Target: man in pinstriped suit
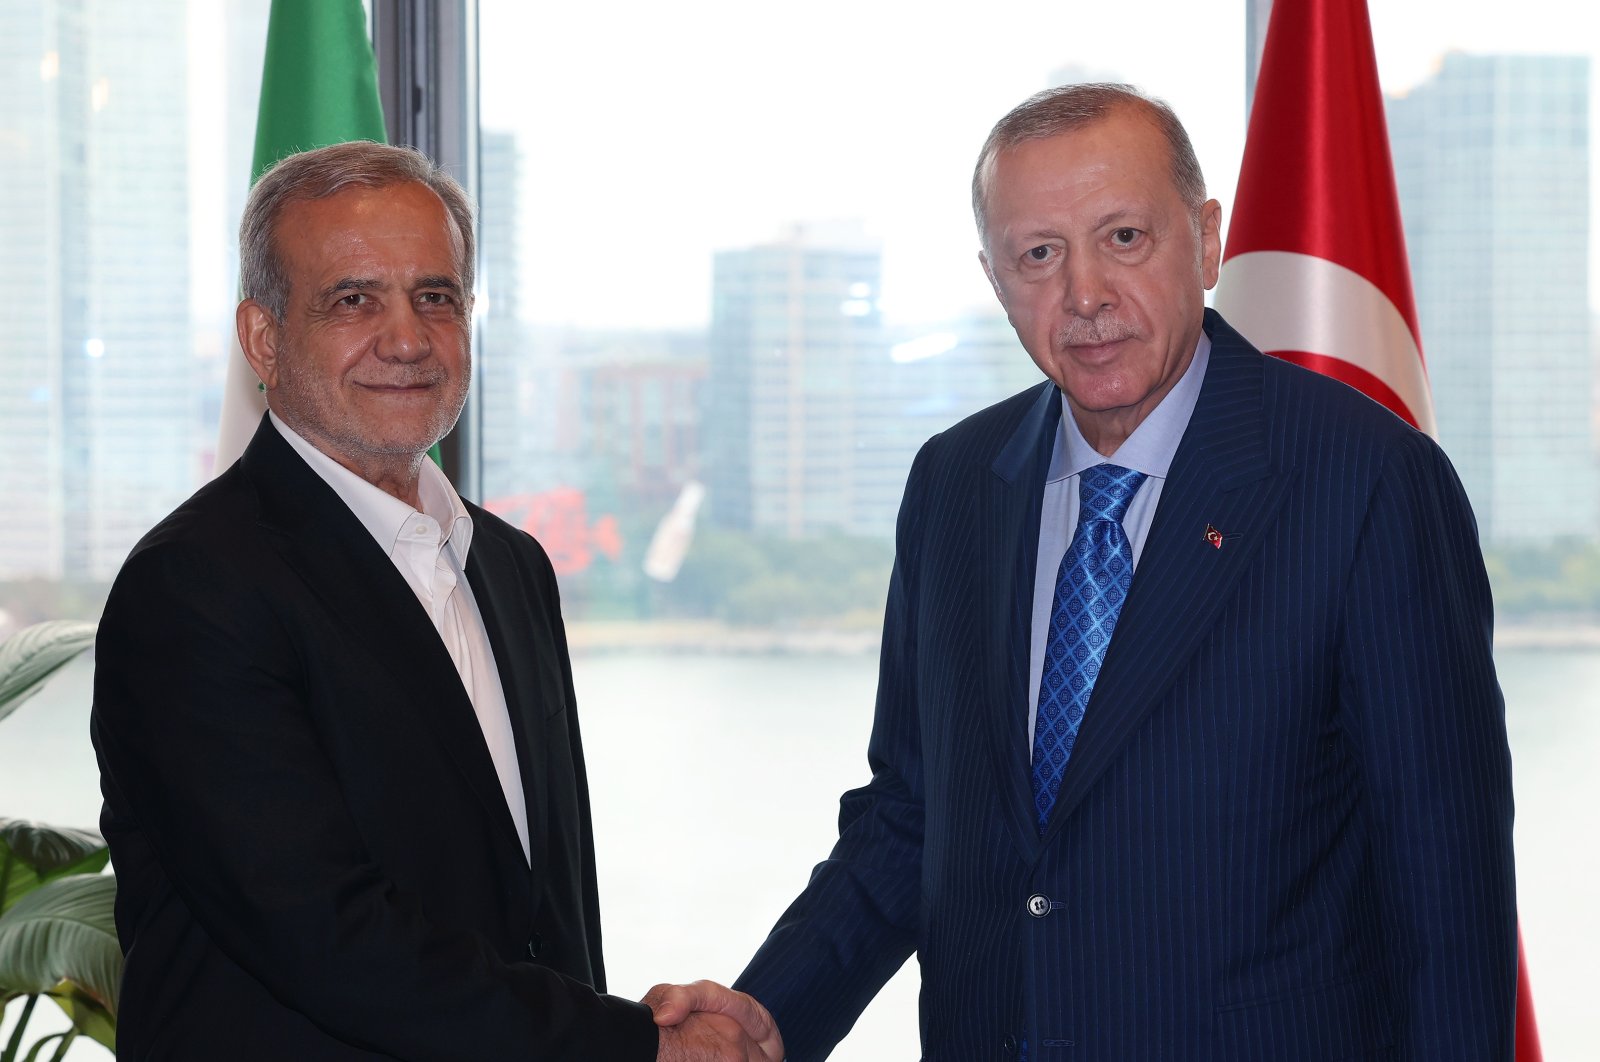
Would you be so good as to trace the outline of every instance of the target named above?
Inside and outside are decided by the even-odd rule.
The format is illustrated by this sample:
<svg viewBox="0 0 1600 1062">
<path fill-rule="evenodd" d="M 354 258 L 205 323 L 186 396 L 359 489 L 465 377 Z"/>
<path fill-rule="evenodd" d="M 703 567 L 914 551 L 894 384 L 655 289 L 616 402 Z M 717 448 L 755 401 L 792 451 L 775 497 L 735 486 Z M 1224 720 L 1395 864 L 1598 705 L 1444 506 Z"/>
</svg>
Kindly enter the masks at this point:
<svg viewBox="0 0 1600 1062">
<path fill-rule="evenodd" d="M 1511 1059 L 1516 965 L 1510 762 L 1491 652 L 1491 604 L 1470 509 L 1449 463 L 1432 441 L 1347 387 L 1259 354 L 1202 302 L 1218 271 L 1220 207 L 1207 199 L 1190 142 L 1170 110 L 1120 85 L 1053 89 L 1022 104 L 990 133 L 973 180 L 984 267 L 1021 340 L 1050 382 L 979 413 L 929 441 L 916 459 L 903 500 L 886 618 L 869 784 L 843 797 L 839 841 L 736 983 L 772 1010 L 794 1062 L 824 1058 L 884 982 L 914 950 L 921 963 L 924 1058 L 1198 1062 Z M 1104 462 L 1141 474 L 1121 524 L 1136 568 L 1057 789 L 1040 820 L 1029 771 L 1059 563 L 1075 531 L 1080 476 Z M 656 1020 L 726 1004 L 718 989 L 668 989 Z"/>
</svg>

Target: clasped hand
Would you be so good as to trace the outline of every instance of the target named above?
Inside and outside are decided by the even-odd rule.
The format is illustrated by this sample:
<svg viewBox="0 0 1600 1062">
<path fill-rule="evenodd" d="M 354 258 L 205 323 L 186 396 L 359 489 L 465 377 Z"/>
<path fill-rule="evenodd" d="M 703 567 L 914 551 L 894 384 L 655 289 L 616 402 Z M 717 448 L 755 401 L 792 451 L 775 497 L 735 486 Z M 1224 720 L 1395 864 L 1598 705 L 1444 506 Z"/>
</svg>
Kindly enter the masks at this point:
<svg viewBox="0 0 1600 1062">
<path fill-rule="evenodd" d="M 657 1062 L 699 1062 L 704 1059 L 719 1062 L 782 1062 L 784 1051 L 782 1039 L 770 1014 L 755 998 L 706 979 L 686 985 L 661 984 L 652 988 L 641 1001 L 651 1008 L 660 1033 Z"/>
</svg>

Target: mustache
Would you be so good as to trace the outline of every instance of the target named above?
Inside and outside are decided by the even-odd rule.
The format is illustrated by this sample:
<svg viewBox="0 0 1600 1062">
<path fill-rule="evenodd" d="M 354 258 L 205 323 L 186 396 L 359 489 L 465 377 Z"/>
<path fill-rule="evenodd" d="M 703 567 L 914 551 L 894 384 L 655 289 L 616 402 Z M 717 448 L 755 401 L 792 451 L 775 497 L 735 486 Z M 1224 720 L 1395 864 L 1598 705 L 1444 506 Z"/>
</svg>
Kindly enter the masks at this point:
<svg viewBox="0 0 1600 1062">
<path fill-rule="evenodd" d="M 1105 344 L 1133 338 L 1137 332 L 1128 323 L 1105 317 L 1097 317 L 1092 319 L 1074 318 L 1058 330 L 1055 338 L 1060 346 L 1091 346 Z"/>
</svg>

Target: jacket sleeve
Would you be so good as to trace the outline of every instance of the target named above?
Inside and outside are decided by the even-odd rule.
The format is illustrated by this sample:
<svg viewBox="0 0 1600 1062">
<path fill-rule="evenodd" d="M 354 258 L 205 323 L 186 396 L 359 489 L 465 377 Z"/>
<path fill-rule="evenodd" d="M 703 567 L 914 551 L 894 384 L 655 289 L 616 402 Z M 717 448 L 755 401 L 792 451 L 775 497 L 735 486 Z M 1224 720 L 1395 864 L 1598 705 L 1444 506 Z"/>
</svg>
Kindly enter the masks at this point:
<svg viewBox="0 0 1600 1062">
<path fill-rule="evenodd" d="M 868 1003 L 915 949 L 919 922 L 924 813 L 921 745 L 917 690 L 917 636 L 920 505 L 930 442 L 914 462 L 897 523 L 896 555 L 885 612 L 875 716 L 868 749 L 871 781 L 841 798 L 838 840 L 827 859 L 816 867 L 805 890 L 785 912 L 734 986 L 756 997 L 771 1011 L 784 1039 L 790 1062 L 803 1062 L 824 1057 L 848 1032 Z"/>
<path fill-rule="evenodd" d="M 1347 584 L 1338 655 L 1340 709 L 1354 734 L 1372 825 L 1394 989 L 1398 1004 L 1399 1059 L 1509 1062 L 1513 1054 L 1516 965 L 1511 769 L 1501 696 L 1492 661 L 1492 604 L 1472 516 L 1458 480 L 1440 450 L 1424 436 L 1414 433 L 1388 458 L 1372 492 Z"/>
<path fill-rule="evenodd" d="M 440 1062 L 462 1058 L 653 1059 L 658 1038 L 648 1010 L 531 963 L 505 963 L 479 935 L 431 921 L 415 898 L 401 893 L 366 852 L 334 770 L 308 714 L 304 675 L 292 637 L 260 588 L 260 575 L 191 542 L 170 539 L 140 548 L 122 570 L 108 602 L 98 637 L 93 730 L 110 810 L 126 818 L 155 862 L 124 881 L 118 919 L 140 920 L 140 905 L 172 906 L 167 886 L 210 943 L 262 985 L 281 1005 L 303 1015 L 333 1039 L 387 1055 Z"/>
</svg>

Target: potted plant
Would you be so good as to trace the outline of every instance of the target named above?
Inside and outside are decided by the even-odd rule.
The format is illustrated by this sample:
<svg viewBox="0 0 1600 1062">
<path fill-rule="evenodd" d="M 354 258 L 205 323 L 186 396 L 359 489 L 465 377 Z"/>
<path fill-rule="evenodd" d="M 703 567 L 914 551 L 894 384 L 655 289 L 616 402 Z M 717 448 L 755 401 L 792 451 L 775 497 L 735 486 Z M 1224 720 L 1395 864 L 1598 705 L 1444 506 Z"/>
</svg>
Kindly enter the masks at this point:
<svg viewBox="0 0 1600 1062">
<path fill-rule="evenodd" d="M 110 858 L 103 839 L 92 830 L 55 827 L 0 817 L 0 1014 L 22 999 L 16 1026 L 0 1051 L 0 1062 L 58 1062 L 81 1034 L 114 1049 L 115 1018 L 122 960 L 113 918 L 115 879 L 103 872 Z M 47 678 L 93 642 L 94 624 L 57 620 L 24 628 L 0 645 L 0 721 L 41 688 Z M 71 1020 L 70 1028 L 40 1038 L 22 1055 L 24 1034 L 40 998 L 50 998 Z"/>
</svg>

